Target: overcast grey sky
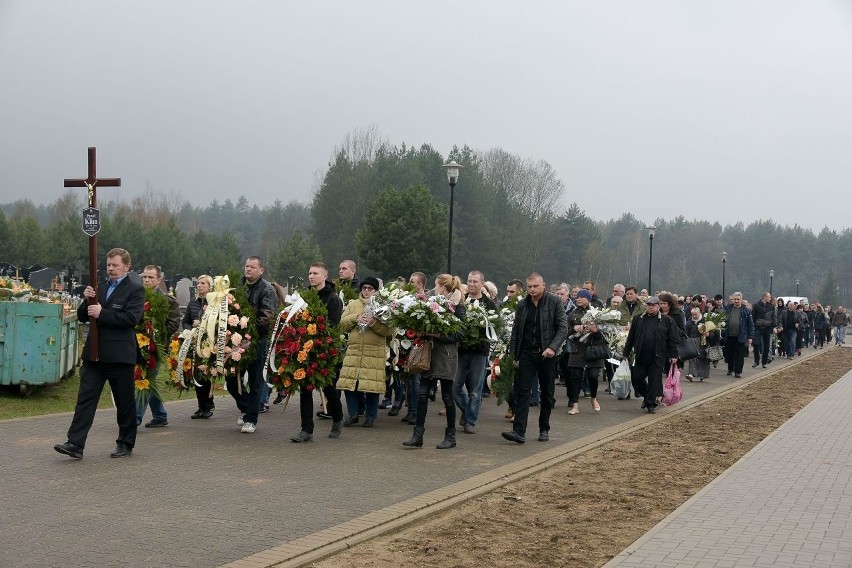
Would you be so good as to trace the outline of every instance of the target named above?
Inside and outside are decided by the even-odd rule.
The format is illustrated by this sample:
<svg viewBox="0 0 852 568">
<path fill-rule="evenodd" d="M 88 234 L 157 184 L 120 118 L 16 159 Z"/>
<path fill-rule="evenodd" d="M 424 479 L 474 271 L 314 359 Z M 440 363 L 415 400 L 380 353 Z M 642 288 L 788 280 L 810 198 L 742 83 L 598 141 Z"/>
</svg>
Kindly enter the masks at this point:
<svg viewBox="0 0 852 568">
<path fill-rule="evenodd" d="M 64 193 L 62 178 L 86 176 L 86 147 L 98 146 L 98 175 L 123 178 L 123 187 L 101 192 L 138 196 L 148 184 L 158 191 L 175 191 L 196 204 L 243 195 L 262 206 L 278 199 L 309 202 L 312 185 L 347 132 L 374 123 L 391 143 L 431 144 L 444 155 L 456 144 L 481 149 L 499 147 L 521 156 L 549 161 L 566 185 L 565 207 L 573 200 L 595 219 L 618 217 L 627 209 L 645 221 L 679 215 L 729 222 L 769 219 L 814 228 L 848 228 L 852 161 L 852 1 L 813 0 L 444 2 L 352 1 L 57 1 L 0 0 L 0 203 L 25 198 L 48 203 Z"/>
</svg>

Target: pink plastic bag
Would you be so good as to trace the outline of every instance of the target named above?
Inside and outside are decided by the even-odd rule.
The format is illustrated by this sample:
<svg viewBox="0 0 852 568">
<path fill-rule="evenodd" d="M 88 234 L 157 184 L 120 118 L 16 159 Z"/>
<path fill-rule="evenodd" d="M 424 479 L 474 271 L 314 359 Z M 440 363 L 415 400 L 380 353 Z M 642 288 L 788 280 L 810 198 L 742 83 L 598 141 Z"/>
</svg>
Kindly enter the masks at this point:
<svg viewBox="0 0 852 568">
<path fill-rule="evenodd" d="M 682 400 L 682 393 L 680 381 L 680 370 L 676 364 L 670 366 L 670 370 L 664 385 L 662 402 L 666 406 L 671 406 Z"/>
</svg>

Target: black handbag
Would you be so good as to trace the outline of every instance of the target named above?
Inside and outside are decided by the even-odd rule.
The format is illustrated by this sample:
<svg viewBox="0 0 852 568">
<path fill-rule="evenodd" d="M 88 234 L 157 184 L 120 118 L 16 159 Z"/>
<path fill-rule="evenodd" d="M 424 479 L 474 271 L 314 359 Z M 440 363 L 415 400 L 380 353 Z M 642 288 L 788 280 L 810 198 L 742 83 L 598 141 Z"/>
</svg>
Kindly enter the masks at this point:
<svg viewBox="0 0 852 568">
<path fill-rule="evenodd" d="M 603 359 L 608 359 L 610 356 L 609 347 L 605 344 L 601 345 L 590 345 L 587 349 L 585 356 L 586 361 L 595 361 Z"/>
<path fill-rule="evenodd" d="M 698 338 L 690 338 L 683 332 L 681 332 L 681 340 L 677 348 L 678 359 L 682 361 L 687 361 L 695 358 L 699 356 L 698 347 Z"/>
</svg>

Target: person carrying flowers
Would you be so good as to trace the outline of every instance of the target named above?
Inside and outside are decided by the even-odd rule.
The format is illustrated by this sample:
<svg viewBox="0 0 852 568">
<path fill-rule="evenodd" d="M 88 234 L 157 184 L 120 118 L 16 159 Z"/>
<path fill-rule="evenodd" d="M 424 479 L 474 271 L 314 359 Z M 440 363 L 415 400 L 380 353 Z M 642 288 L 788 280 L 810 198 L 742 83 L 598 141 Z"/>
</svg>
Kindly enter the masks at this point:
<svg viewBox="0 0 852 568">
<path fill-rule="evenodd" d="M 326 307 L 328 312 L 328 321 L 333 326 L 337 326 L 340 322 L 343 309 L 343 302 L 336 293 L 332 282 L 328 281 L 328 268 L 323 262 L 315 262 L 309 267 L 308 278 L 310 285 L 315 290 Z M 300 390 L 300 404 L 301 430 L 289 439 L 295 443 L 304 443 L 312 440 L 314 427 L 313 414 L 313 388 L 309 389 L 307 385 L 301 385 Z M 336 438 L 340 435 L 343 419 L 342 406 L 340 400 L 340 395 L 334 384 L 335 380 L 323 387 L 322 391 L 326 398 L 328 412 L 331 416 L 333 421 L 332 428 L 329 437 Z M 385 380 L 382 376 L 382 386 Z"/>
<path fill-rule="evenodd" d="M 422 447 L 430 393 L 437 382 L 441 382 L 441 397 L 445 408 L 446 426 L 444 439 L 437 445 L 437 449 L 448 449 L 456 446 L 455 407 L 452 397 L 452 389 L 458 366 L 458 346 L 464 335 L 461 325 L 465 312 L 461 291 L 461 283 L 459 278 L 448 274 L 440 274 L 435 281 L 435 290 L 438 296 L 429 299 L 428 307 L 431 312 L 443 316 L 441 332 L 418 331 L 419 336 L 433 342 L 431 354 L 430 368 L 421 375 L 418 394 L 416 423 L 412 436 L 402 444 L 411 447 Z"/>
<path fill-rule="evenodd" d="M 227 390 L 235 400 L 242 415 L 237 421 L 242 433 L 252 433 L 256 431 L 261 394 L 265 386 L 263 375 L 264 354 L 267 350 L 269 338 L 271 320 L 276 316 L 278 300 L 275 291 L 269 282 L 263 278 L 264 266 L 262 258 L 258 256 L 251 256 L 245 261 L 243 283 L 246 288 L 249 304 L 255 309 L 257 332 L 257 358 L 248 366 L 248 391 L 239 387 L 240 376 L 230 375 L 226 377 Z"/>
<path fill-rule="evenodd" d="M 211 276 L 205 274 L 198 277 L 196 285 L 197 296 L 188 303 L 181 325 L 181 330 L 189 330 L 200 324 L 203 312 L 207 305 L 206 296 L 213 288 L 213 280 Z M 195 391 L 198 402 L 198 409 L 191 415 L 191 419 L 209 419 L 213 414 L 215 407 L 212 391 L 212 382 L 206 377 L 197 379 L 198 386 L 194 386 Z"/>
<path fill-rule="evenodd" d="M 359 282 L 359 297 L 346 305 L 340 323 L 340 330 L 348 333 L 348 344 L 336 388 L 344 392 L 349 416 L 344 422 L 344 426 L 350 426 L 358 422 L 358 393 L 366 394 L 366 406 L 364 427 L 372 427 L 378 414 L 379 397 L 386 389 L 385 373 L 387 346 L 387 338 L 394 334 L 394 329 L 377 320 L 372 310 L 371 299 L 380 286 L 376 278 L 369 276 Z"/>
</svg>

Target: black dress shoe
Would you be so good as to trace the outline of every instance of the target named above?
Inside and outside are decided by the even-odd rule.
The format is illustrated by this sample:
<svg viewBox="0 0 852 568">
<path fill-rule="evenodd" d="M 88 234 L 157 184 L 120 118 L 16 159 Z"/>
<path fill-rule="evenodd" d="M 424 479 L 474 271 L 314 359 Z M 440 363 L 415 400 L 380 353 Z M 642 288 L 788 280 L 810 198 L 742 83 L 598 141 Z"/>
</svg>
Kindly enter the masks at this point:
<svg viewBox="0 0 852 568">
<path fill-rule="evenodd" d="M 515 442 L 519 444 L 525 443 L 525 437 L 522 435 L 514 431 L 510 431 L 506 432 L 502 432 L 501 434 L 504 439 Z"/>
<path fill-rule="evenodd" d="M 115 450 L 110 455 L 110 457 L 115 458 L 130 456 L 132 453 L 132 448 L 128 445 L 124 443 L 118 443 Z"/>
<path fill-rule="evenodd" d="M 191 415 L 191 419 L 199 419 L 203 417 L 204 411 L 200 409 L 199 408 L 196 412 Z"/>
<path fill-rule="evenodd" d="M 75 459 L 82 459 L 83 455 L 83 448 L 75 444 L 68 442 L 62 444 L 58 444 L 54 446 L 55 451 L 69 456 Z"/>
<path fill-rule="evenodd" d="M 213 415 L 213 411 L 212 409 L 204 412 L 199 418 L 205 419 L 209 419 Z"/>
</svg>

